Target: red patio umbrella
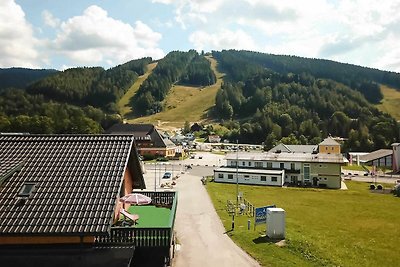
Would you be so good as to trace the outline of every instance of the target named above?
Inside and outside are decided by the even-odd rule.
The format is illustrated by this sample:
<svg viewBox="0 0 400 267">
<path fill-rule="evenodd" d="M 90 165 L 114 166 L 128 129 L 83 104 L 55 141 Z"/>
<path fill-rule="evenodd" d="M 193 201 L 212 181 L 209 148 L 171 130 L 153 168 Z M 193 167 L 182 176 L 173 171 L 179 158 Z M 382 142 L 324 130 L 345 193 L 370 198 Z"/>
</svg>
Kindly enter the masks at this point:
<svg viewBox="0 0 400 267">
<path fill-rule="evenodd" d="M 120 202 L 121 202 L 133 205 L 147 205 L 151 203 L 152 201 L 153 200 L 149 197 L 139 193 L 130 193 L 120 198 Z"/>
</svg>

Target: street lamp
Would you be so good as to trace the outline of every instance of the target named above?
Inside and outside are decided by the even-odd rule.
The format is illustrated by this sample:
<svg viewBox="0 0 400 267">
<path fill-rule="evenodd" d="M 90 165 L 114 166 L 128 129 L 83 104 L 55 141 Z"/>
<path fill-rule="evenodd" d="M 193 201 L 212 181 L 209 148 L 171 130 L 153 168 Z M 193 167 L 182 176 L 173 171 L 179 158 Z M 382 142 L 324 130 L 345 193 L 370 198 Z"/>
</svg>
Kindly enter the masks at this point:
<svg viewBox="0 0 400 267">
<path fill-rule="evenodd" d="M 232 217 L 232 230 L 234 230 L 235 220 L 235 216 L 238 205 L 238 194 L 239 196 L 238 187 L 238 164 L 239 166 L 238 159 L 238 153 L 239 149 L 238 145 L 238 141 L 237 139 L 236 154 L 236 204 Z"/>
</svg>

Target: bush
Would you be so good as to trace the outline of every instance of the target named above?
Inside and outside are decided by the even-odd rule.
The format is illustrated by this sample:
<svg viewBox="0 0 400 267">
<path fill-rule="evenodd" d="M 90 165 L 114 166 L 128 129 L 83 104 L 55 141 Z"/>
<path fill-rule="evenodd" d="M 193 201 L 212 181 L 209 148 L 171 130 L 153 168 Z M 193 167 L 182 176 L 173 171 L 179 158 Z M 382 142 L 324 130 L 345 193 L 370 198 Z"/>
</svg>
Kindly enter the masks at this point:
<svg viewBox="0 0 400 267">
<path fill-rule="evenodd" d="M 373 184 L 370 184 L 369 188 L 371 189 L 369 190 L 375 190 L 376 188 L 377 187 Z"/>
<path fill-rule="evenodd" d="M 383 186 L 380 184 L 378 184 L 376 189 L 379 190 L 383 190 Z"/>
<path fill-rule="evenodd" d="M 143 157 L 144 160 L 151 160 L 155 159 L 155 155 L 149 154 L 144 154 Z"/>
</svg>

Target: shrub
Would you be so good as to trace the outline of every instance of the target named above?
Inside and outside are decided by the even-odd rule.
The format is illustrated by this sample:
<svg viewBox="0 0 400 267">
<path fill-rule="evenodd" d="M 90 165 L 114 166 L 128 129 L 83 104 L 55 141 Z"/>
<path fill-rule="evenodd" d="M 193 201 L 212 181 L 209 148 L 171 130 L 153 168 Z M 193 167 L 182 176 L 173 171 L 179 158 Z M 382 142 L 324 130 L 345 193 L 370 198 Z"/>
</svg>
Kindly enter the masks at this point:
<svg viewBox="0 0 400 267">
<path fill-rule="evenodd" d="M 151 160 L 155 159 L 155 156 L 151 154 L 144 154 L 143 157 L 144 160 Z"/>
</svg>

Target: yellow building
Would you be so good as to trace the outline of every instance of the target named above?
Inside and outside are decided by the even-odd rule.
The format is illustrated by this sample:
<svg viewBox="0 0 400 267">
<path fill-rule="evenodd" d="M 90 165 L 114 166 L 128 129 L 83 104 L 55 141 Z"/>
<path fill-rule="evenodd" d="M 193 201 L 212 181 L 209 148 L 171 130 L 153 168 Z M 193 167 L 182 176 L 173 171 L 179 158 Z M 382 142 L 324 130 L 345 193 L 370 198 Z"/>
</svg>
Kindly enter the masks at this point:
<svg viewBox="0 0 400 267">
<path fill-rule="evenodd" d="M 318 145 L 319 153 L 324 154 L 339 154 L 341 153 L 340 144 L 333 139 L 333 138 L 329 136 L 326 138 Z"/>
</svg>

